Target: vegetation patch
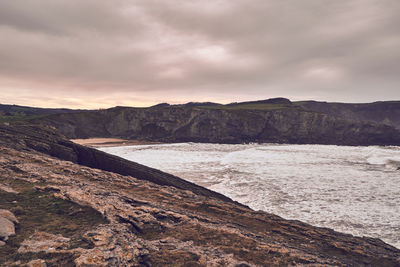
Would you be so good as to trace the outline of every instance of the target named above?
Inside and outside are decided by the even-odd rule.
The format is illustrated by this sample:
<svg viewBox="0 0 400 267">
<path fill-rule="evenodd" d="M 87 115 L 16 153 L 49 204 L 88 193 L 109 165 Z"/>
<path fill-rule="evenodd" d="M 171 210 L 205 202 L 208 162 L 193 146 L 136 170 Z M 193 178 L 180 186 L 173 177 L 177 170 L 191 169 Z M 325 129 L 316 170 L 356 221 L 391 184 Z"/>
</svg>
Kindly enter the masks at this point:
<svg viewBox="0 0 400 267">
<path fill-rule="evenodd" d="M 18 121 L 28 121 L 30 120 L 42 118 L 47 116 L 49 115 L 28 115 L 20 114 L 16 113 L 18 114 L 4 115 L 0 115 L 0 123 Z"/>
</svg>

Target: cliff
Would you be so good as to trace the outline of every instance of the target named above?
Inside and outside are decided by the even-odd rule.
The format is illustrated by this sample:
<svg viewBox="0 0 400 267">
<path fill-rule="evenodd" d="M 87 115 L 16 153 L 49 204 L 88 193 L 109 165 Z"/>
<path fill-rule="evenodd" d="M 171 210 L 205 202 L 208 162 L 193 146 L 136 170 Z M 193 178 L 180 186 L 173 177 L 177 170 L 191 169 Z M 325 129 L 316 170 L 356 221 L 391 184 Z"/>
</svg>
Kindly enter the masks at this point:
<svg viewBox="0 0 400 267">
<path fill-rule="evenodd" d="M 400 131 L 392 126 L 369 121 L 353 120 L 338 117 L 309 109 L 286 99 L 280 98 L 260 101 L 237 103 L 222 105 L 211 103 L 190 103 L 186 105 L 159 105 L 148 108 L 139 108 L 119 107 L 103 110 L 78 113 L 60 114 L 51 115 L 44 118 L 33 120 L 33 122 L 55 127 L 61 133 L 70 138 L 109 137 L 168 142 L 196 142 L 229 143 L 259 142 L 274 143 L 358 145 L 400 145 Z"/>
<path fill-rule="evenodd" d="M 312 101 L 302 101 L 298 102 L 295 102 L 295 104 L 313 111 L 319 112 L 339 118 L 356 121 L 367 121 L 381 124 L 385 124 L 400 129 L 400 101 L 382 101 L 370 103 L 350 104 L 352 103 L 335 103 Z"/>
<path fill-rule="evenodd" d="M 184 181 L 176 177 L 84 147 L 70 143 L 49 128 L 23 124 L 0 126 L 0 222 L 7 222 L 10 230 L 6 233 L 0 232 L 0 265 L 11 266 L 90 266 L 279 266 L 400 266 L 400 251 L 378 239 L 342 234 L 326 228 L 319 228 L 297 221 L 285 220 L 275 215 L 250 209 L 216 193 Z"/>
</svg>

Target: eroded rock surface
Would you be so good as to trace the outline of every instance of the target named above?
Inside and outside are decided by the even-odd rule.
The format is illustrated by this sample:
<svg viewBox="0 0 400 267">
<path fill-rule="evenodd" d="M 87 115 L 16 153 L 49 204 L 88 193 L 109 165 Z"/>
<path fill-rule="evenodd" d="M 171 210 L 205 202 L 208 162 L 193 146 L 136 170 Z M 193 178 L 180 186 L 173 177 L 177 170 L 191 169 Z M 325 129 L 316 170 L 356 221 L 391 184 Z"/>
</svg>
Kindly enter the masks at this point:
<svg viewBox="0 0 400 267">
<path fill-rule="evenodd" d="M 38 252 L 44 251 L 46 252 L 50 252 L 67 248 L 69 246 L 68 243 L 71 239 L 59 235 L 55 235 L 43 232 L 36 232 L 26 240 L 25 239 L 18 250 L 19 253 Z"/>
<path fill-rule="evenodd" d="M 130 176 L 87 167 L 70 161 L 61 160 L 40 152 L 40 148 L 55 144 L 37 142 L 34 150 L 24 139 L 2 142 L 0 137 L 0 175 L 2 182 L 20 193 L 0 192 L 6 201 L 0 201 L 0 208 L 10 207 L 20 222 L 12 243 L 3 245 L 0 251 L 8 249 L 7 257 L 0 257 L 0 264 L 11 266 L 17 262 L 23 266 L 36 259 L 45 264 L 63 266 L 175 266 L 357 266 L 400 266 L 400 250 L 377 239 L 342 234 L 326 228 L 319 228 L 297 221 L 285 220 L 275 215 L 251 209 L 235 202 L 174 187 L 157 184 Z M 37 206 L 43 207 L 45 213 L 34 221 L 28 221 L 39 230 L 23 235 L 24 226 L 29 218 L 24 214 L 29 201 L 37 201 Z M 85 215 L 92 210 L 101 215 L 105 220 L 89 221 L 97 214 Z M 61 224 L 53 219 L 57 216 L 63 219 Z M 45 217 L 46 212 L 54 212 L 52 216 Z M 25 239 L 18 241 L 17 237 L 22 235 Z M 72 223 L 77 217 L 81 223 Z"/>
</svg>

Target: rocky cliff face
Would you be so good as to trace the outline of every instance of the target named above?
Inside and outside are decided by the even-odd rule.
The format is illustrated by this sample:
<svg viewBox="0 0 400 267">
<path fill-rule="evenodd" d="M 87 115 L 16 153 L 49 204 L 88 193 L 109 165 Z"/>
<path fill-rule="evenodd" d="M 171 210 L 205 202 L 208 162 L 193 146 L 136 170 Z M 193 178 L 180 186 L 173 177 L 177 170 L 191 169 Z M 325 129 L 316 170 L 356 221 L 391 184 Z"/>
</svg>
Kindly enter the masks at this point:
<svg viewBox="0 0 400 267">
<path fill-rule="evenodd" d="M 357 104 L 339 103 L 335 103 L 311 101 L 303 101 L 295 103 L 298 105 L 313 111 L 319 112 L 339 118 L 356 121 L 366 121 L 389 125 L 394 127 L 400 130 L 400 101 L 386 101 L 370 103 Z"/>
<path fill-rule="evenodd" d="M 69 138 L 108 137 L 118 137 L 143 140 L 171 142 L 182 142 L 187 141 L 198 142 L 232 143 L 255 142 L 335 144 L 342 145 L 400 145 L 400 131 L 391 126 L 372 122 L 354 121 L 339 118 L 319 112 L 311 111 L 289 102 L 247 102 L 233 105 L 189 106 L 157 106 L 150 108 L 128 108 L 120 107 L 104 110 L 91 112 L 53 115 L 34 122 L 52 126 Z"/>
<path fill-rule="evenodd" d="M 183 190 L 179 184 L 163 185 L 151 181 L 180 179 L 149 170 L 140 178 L 124 172 L 127 162 L 119 164 L 115 157 L 95 153 L 80 163 L 80 147 L 76 148 L 49 129 L 27 125 L 0 126 L 0 210 L 6 210 L 1 214 L 15 215 L 15 230 L 0 246 L 0 265 L 9 266 L 84 266 L 298 266 L 400 266 L 400 250 L 388 245 L 377 239 L 342 234 L 326 228 L 319 228 L 297 221 L 289 221 L 268 213 L 252 210 L 204 189 L 188 186 Z M 134 164 L 128 166 L 133 170 L 143 174 L 143 166 Z M 112 172 L 98 169 L 107 164 L 114 165 Z M 97 157 L 102 157 L 102 163 L 94 168 L 86 167 L 98 164 Z"/>
</svg>

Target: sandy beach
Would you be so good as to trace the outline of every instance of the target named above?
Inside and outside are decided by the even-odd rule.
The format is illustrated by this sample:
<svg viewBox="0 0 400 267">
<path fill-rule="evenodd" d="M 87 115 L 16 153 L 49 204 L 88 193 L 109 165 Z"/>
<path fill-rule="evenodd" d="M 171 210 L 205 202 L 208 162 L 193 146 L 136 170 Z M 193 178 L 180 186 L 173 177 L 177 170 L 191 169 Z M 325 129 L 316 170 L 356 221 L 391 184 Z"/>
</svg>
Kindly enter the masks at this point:
<svg viewBox="0 0 400 267">
<path fill-rule="evenodd" d="M 92 147 L 109 147 L 122 146 L 137 145 L 156 144 L 160 142 L 141 141 L 139 140 L 132 140 L 113 138 L 89 138 L 87 139 L 73 139 L 69 140 L 71 141 L 78 144 L 87 146 Z"/>
</svg>

